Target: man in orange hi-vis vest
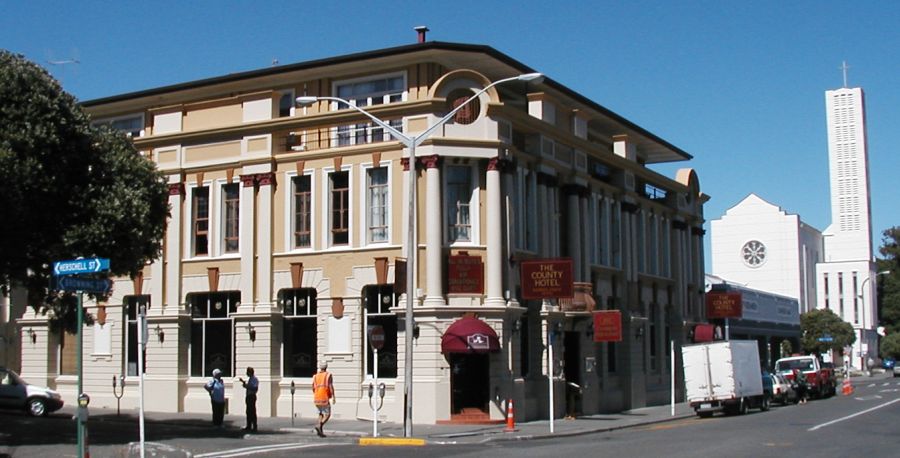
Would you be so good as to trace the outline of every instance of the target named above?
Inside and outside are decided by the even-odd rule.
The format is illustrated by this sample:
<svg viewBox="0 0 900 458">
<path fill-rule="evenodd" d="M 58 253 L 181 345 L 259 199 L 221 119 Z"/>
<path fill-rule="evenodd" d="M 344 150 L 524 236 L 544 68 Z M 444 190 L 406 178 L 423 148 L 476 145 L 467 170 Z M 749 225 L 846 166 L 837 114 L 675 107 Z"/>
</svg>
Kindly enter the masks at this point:
<svg viewBox="0 0 900 458">
<path fill-rule="evenodd" d="M 330 419 L 331 413 L 331 404 L 336 402 L 334 390 L 332 374 L 327 371 L 327 362 L 323 361 L 318 364 L 319 371 L 313 376 L 312 383 L 312 388 L 314 396 L 314 403 L 319 411 L 318 420 L 318 425 L 314 428 L 319 437 L 325 437 L 323 429 L 326 422 Z"/>
</svg>

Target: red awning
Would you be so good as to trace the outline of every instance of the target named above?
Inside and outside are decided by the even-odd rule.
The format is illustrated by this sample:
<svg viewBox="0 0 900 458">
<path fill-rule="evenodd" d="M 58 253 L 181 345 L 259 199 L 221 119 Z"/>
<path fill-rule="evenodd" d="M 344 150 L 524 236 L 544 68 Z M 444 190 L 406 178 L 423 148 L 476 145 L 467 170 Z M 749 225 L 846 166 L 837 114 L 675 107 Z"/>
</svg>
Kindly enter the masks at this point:
<svg viewBox="0 0 900 458">
<path fill-rule="evenodd" d="M 495 331 L 486 323 L 476 318 L 467 316 L 462 318 L 451 324 L 442 337 L 441 344 L 441 350 L 443 354 L 454 353 L 480 353 L 495 352 L 500 350 L 500 344 L 499 339 Z"/>
</svg>

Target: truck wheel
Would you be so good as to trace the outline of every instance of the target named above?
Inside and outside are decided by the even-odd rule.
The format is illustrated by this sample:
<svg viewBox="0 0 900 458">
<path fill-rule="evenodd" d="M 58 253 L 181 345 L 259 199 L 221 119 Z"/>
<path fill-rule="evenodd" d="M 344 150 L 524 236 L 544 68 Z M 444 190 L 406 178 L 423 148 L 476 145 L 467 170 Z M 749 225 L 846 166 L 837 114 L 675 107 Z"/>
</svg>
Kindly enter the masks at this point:
<svg viewBox="0 0 900 458">
<path fill-rule="evenodd" d="M 748 402 L 746 398 L 741 398 L 738 411 L 739 415 L 746 415 L 749 409 Z"/>
<path fill-rule="evenodd" d="M 765 395 L 764 394 L 762 401 L 761 400 L 760 410 L 764 412 L 769 410 L 770 408 L 770 400 L 769 396 Z"/>
</svg>

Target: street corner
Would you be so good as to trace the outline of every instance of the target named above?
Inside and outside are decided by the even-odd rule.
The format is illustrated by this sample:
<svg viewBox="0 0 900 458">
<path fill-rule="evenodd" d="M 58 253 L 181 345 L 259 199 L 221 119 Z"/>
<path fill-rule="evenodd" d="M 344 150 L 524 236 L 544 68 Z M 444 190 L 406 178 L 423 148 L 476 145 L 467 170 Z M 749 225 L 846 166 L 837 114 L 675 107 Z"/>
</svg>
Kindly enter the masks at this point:
<svg viewBox="0 0 900 458">
<path fill-rule="evenodd" d="M 357 445 L 364 446 L 422 446 L 426 445 L 426 440 L 419 438 L 408 438 L 386 437 L 360 437 Z"/>
</svg>

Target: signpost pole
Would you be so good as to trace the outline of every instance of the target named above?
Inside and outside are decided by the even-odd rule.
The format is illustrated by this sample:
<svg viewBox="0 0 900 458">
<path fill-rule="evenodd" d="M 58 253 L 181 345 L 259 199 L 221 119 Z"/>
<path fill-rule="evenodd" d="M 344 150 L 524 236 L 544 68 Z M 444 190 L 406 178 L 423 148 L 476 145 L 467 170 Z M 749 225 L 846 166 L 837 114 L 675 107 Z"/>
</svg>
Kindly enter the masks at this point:
<svg viewBox="0 0 900 458">
<path fill-rule="evenodd" d="M 549 421 L 550 433 L 554 434 L 554 416 L 555 412 L 554 407 L 554 384 L 553 351 L 553 336 L 552 323 L 548 320 L 548 334 L 547 332 L 548 340 L 548 375 L 549 397 Z"/>
<path fill-rule="evenodd" d="M 83 301 L 83 293 L 79 290 L 77 293 L 77 374 L 77 392 L 80 397 L 83 392 Z M 82 416 L 78 414 L 76 421 L 78 457 L 84 458 L 84 426 Z"/>
<path fill-rule="evenodd" d="M 670 386 L 671 416 L 675 416 L 675 372 L 675 359 L 674 344 L 674 340 L 670 340 Z"/>
<path fill-rule="evenodd" d="M 145 305 L 140 305 L 138 313 L 138 328 L 137 333 L 138 343 L 137 341 L 138 349 L 137 350 L 138 356 L 139 392 L 139 427 L 140 449 L 140 457 L 144 458 L 145 454 L 145 433 L 144 410 L 144 372 L 143 368 L 144 362 L 144 349 L 146 345 L 146 337 L 145 330 L 147 327 Z"/>
<path fill-rule="evenodd" d="M 374 376 L 374 386 L 376 390 L 378 386 L 378 349 L 373 346 L 373 356 L 374 362 L 373 366 Z M 378 412 L 377 405 L 377 401 L 372 404 L 373 414 L 373 437 L 378 437 L 378 417 L 377 419 Z"/>
</svg>

